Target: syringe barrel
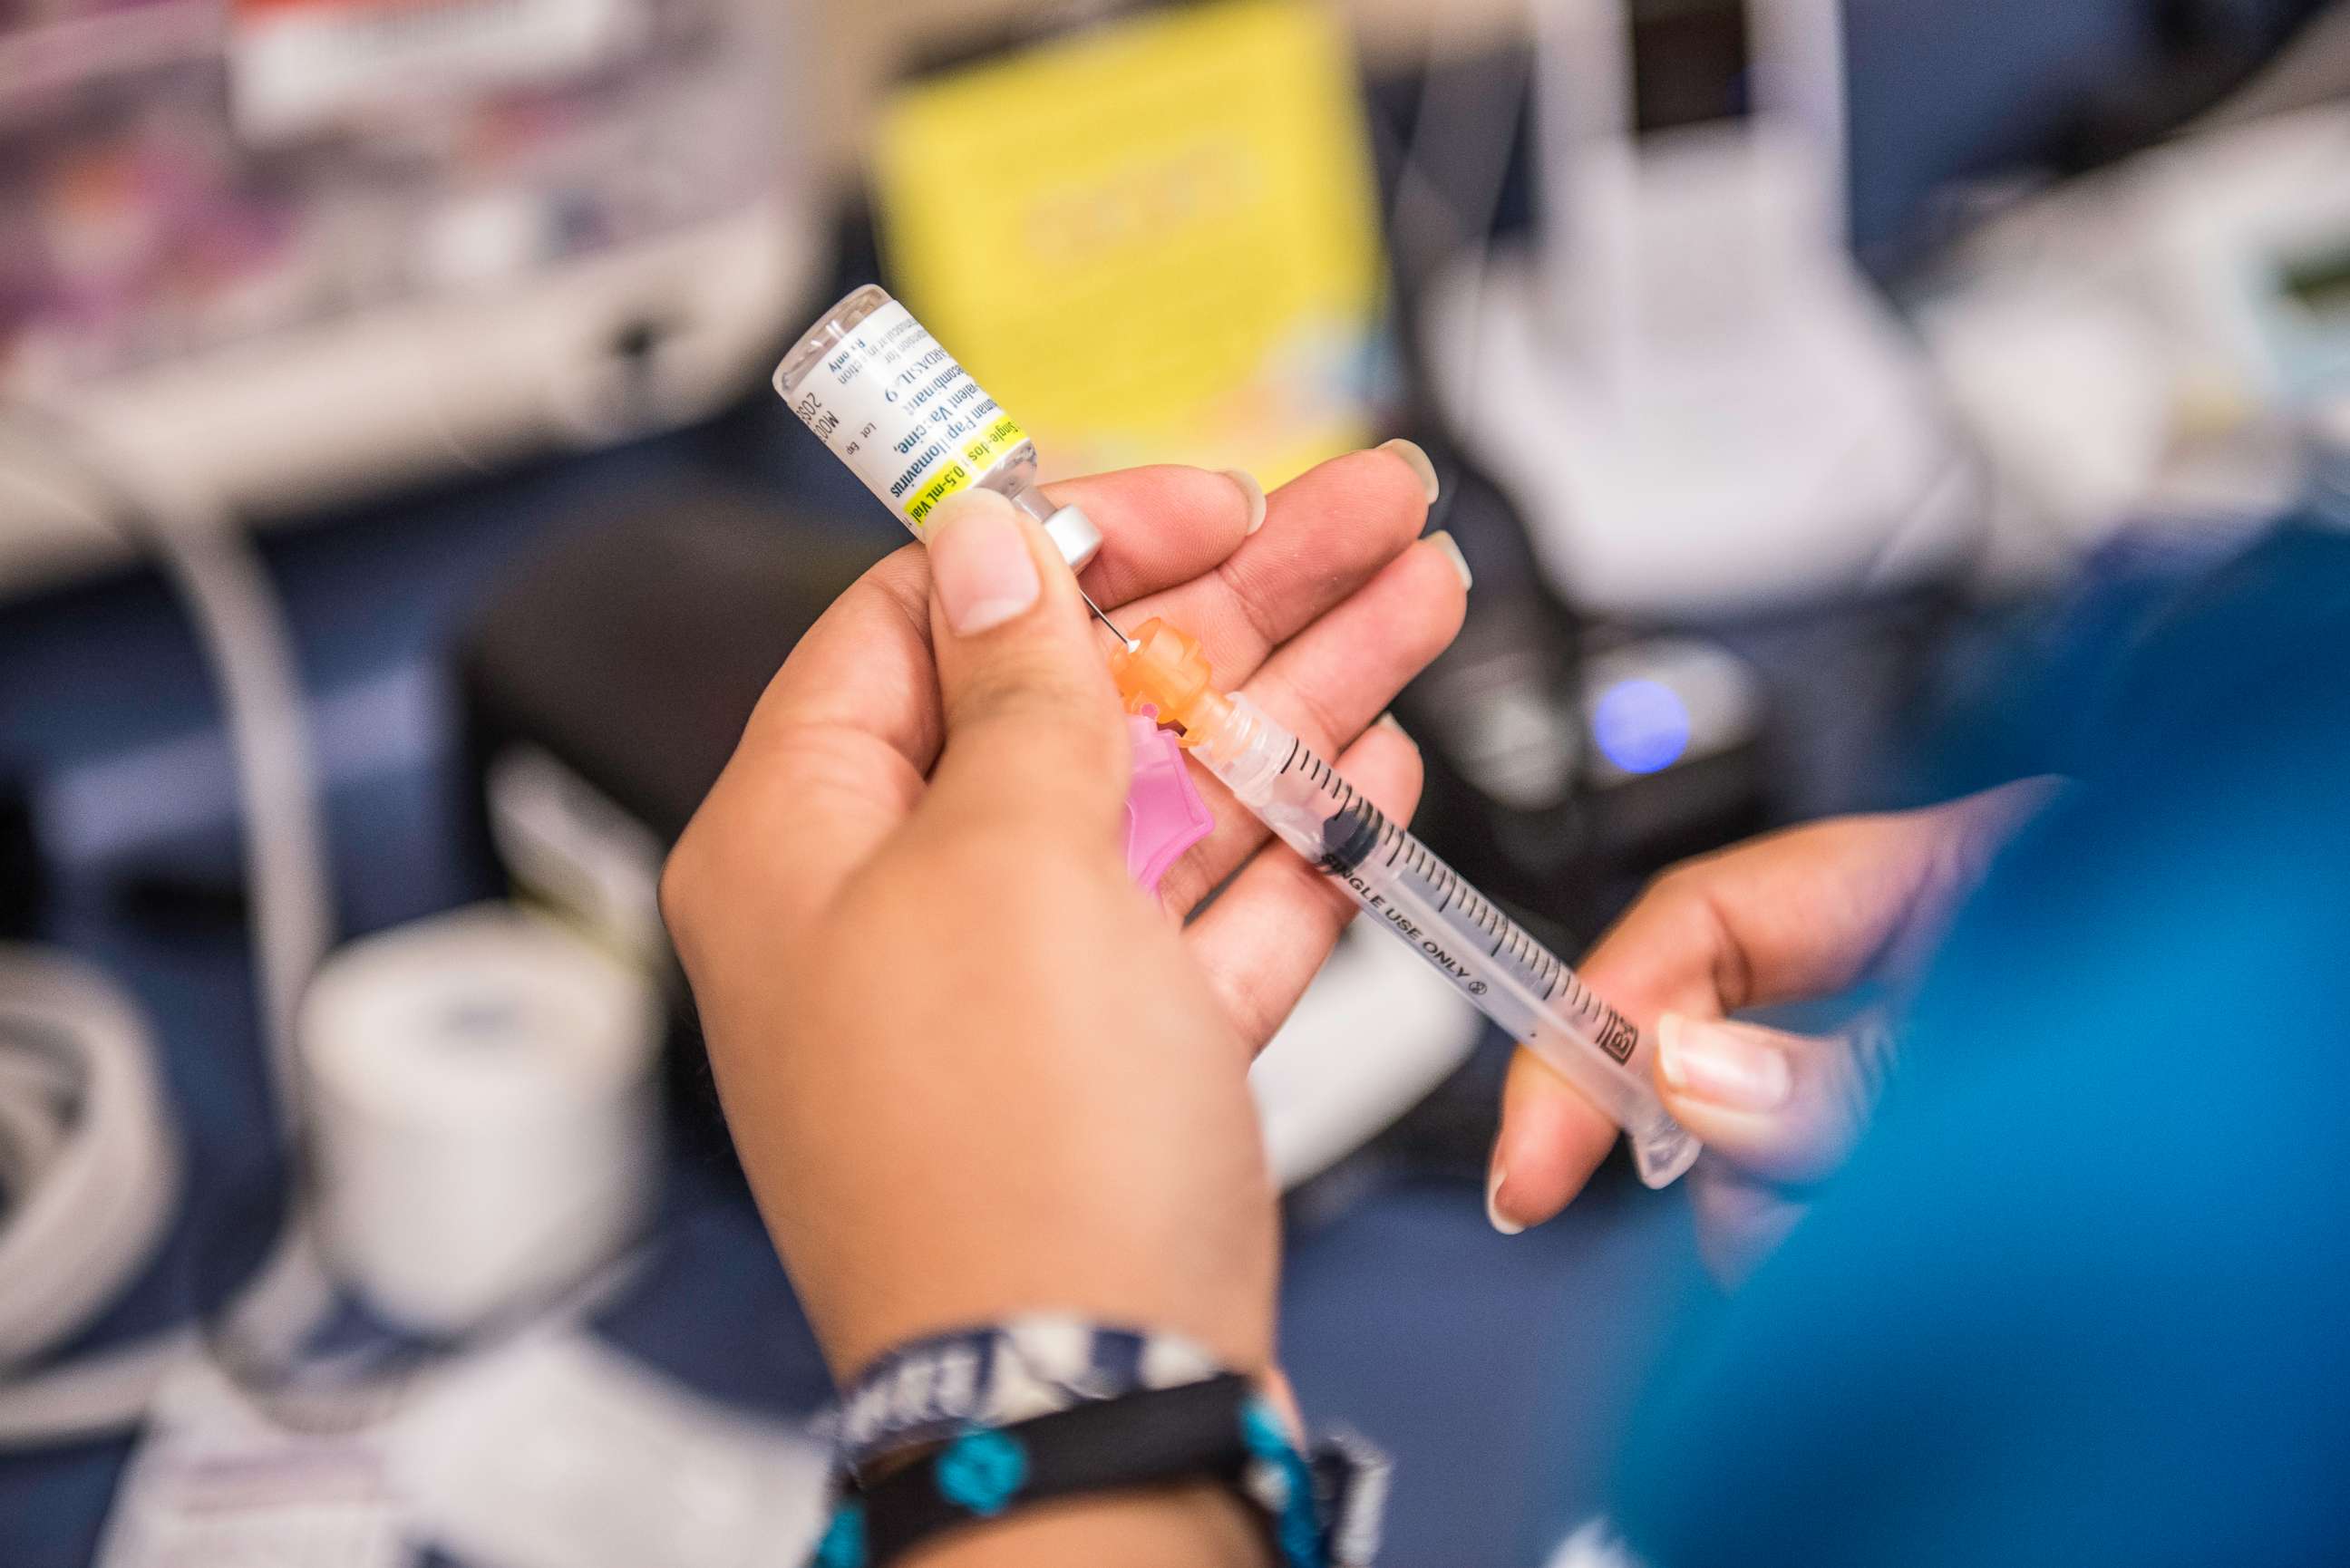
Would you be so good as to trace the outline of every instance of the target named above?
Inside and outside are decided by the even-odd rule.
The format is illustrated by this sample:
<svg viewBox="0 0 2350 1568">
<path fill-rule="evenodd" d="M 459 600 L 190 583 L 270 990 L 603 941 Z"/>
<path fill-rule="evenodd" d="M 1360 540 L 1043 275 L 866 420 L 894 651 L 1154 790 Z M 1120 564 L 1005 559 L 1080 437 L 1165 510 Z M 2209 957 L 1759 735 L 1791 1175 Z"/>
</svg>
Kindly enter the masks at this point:
<svg viewBox="0 0 2350 1568">
<path fill-rule="evenodd" d="M 1700 1147 L 1666 1110 L 1654 1086 L 1654 1044 L 1647 1033 L 1582 984 L 1573 971 L 1404 829 L 1388 819 L 1322 759 L 1243 698 L 1233 697 L 1230 720 L 1197 742 L 1192 753 L 1286 845 L 1344 886 L 1365 910 L 1441 973 L 1474 1005 L 1555 1069 L 1627 1132 L 1641 1179 L 1653 1188 L 1669 1185 L 1692 1164 Z"/>
</svg>

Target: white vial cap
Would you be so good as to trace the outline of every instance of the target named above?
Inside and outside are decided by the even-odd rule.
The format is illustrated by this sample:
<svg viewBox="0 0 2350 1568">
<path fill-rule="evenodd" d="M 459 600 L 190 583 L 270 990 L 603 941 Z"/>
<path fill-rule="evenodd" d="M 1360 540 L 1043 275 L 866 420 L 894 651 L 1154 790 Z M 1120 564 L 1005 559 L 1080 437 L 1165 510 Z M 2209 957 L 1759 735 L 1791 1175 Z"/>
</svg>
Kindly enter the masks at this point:
<svg viewBox="0 0 2350 1568">
<path fill-rule="evenodd" d="M 1096 556 L 1103 543 L 1103 536 L 1099 529 L 1084 511 L 1073 504 L 1055 510 L 1043 525 L 1073 571 L 1080 571 Z"/>
</svg>

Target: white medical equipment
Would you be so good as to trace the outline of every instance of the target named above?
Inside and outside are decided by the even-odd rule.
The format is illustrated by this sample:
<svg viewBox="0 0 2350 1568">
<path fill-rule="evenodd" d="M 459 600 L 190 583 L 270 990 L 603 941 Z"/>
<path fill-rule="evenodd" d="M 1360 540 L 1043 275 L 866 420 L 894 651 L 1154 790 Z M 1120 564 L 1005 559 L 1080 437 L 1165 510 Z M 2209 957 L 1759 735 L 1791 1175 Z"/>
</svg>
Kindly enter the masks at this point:
<svg viewBox="0 0 2350 1568">
<path fill-rule="evenodd" d="M 1711 0 L 1720 24 L 1747 40 L 1749 110 L 1641 134 L 1634 104 L 1642 81 L 1632 42 L 1642 0 L 1537 0 L 1540 244 L 1486 254 L 1482 245 L 1436 282 L 1424 323 L 1424 351 L 1453 426 L 1518 503 L 1552 586 L 1573 603 L 1599 611 L 1657 617 L 1723 610 L 1900 585 L 1945 568 L 1972 545 L 1974 484 L 1919 352 L 1859 274 L 1846 248 L 1843 39 L 1837 0 Z"/>
<path fill-rule="evenodd" d="M 799 7 L 747 0 L 460 0 L 426 7 L 374 0 L 284 0 L 271 4 L 56 0 L 0 21 L 0 405 L 33 401 L 71 421 L 142 472 L 177 475 L 256 522 L 295 516 L 395 487 L 562 447 L 585 447 L 708 415 L 754 381 L 813 274 L 823 241 L 802 132 L 783 124 Z M 29 590 L 125 554 L 80 523 L 88 504 L 0 456 L 0 595 Z"/>
<path fill-rule="evenodd" d="M 2291 505 L 2304 486 L 2310 452 L 2350 410 L 2350 110 L 2335 105 L 2199 129 L 2113 169 L 2018 202 L 1967 240 L 1923 293 L 1914 312 L 1958 410 L 1988 458 L 1997 493 L 1990 567 L 2002 579 L 2022 582 L 2054 574 L 2132 521 L 2165 518 L 2257 523 Z"/>
<path fill-rule="evenodd" d="M 166 1109 L 152 1039 L 141 1017 L 110 983 L 75 960 L 37 950 L 0 946 L 0 1405 L 5 1405 L 7 1382 L 71 1340 L 130 1283 L 165 1232 L 180 1193 L 182 1168 L 179 1138 Z"/>
</svg>

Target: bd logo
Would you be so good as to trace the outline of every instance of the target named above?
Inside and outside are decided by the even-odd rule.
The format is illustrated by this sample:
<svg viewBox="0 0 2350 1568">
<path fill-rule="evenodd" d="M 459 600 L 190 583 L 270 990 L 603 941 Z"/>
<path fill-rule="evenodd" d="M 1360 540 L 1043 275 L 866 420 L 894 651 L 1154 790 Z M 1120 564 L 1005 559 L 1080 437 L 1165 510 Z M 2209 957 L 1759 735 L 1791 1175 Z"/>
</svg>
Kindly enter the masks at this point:
<svg viewBox="0 0 2350 1568">
<path fill-rule="evenodd" d="M 1628 1064 L 1638 1042 L 1638 1031 L 1624 1018 L 1611 1010 L 1596 1030 L 1596 1040 L 1600 1047 L 1620 1064 Z"/>
</svg>

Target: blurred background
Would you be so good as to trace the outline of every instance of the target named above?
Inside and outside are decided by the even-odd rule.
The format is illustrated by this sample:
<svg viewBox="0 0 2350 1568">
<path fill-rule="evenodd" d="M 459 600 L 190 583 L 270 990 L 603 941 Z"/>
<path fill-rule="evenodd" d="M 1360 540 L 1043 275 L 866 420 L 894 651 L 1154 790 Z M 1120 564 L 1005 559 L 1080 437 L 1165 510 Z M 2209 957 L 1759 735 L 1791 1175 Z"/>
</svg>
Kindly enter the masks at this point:
<svg viewBox="0 0 2350 1568">
<path fill-rule="evenodd" d="M 2156 604 L 2289 517 L 2350 522 L 2350 7 L 2304 0 L 1272 0 L 1153 4 L 786 0 L 0 0 L 0 1562 L 14 1567 L 789 1564 L 810 1540 L 824 1457 L 804 1429 L 828 1388 L 731 1157 L 653 902 L 657 869 L 772 671 L 830 597 L 904 535 L 771 392 L 766 372 L 826 305 L 868 280 L 892 288 L 1037 439 L 1048 477 L 1146 461 L 1251 468 L 1271 486 L 1327 455 L 1399 434 L 1429 449 L 1477 587 L 1463 637 L 1398 706 L 1431 763 L 1422 836 L 1567 953 L 1665 864 L 1772 826 L 2065 767 L 2048 705 Z M 1393 945 L 1350 939 L 1256 1075 L 1292 1229 L 1284 1337 L 1306 1407 L 1371 1431 L 1399 1459 L 1388 1563 L 1537 1563 L 1591 1511 L 1648 1349 L 1696 1274 L 1685 1209 L 1614 1170 L 1557 1225 L 1505 1243 L 1479 1201 L 1504 1046 Z"/>
</svg>

